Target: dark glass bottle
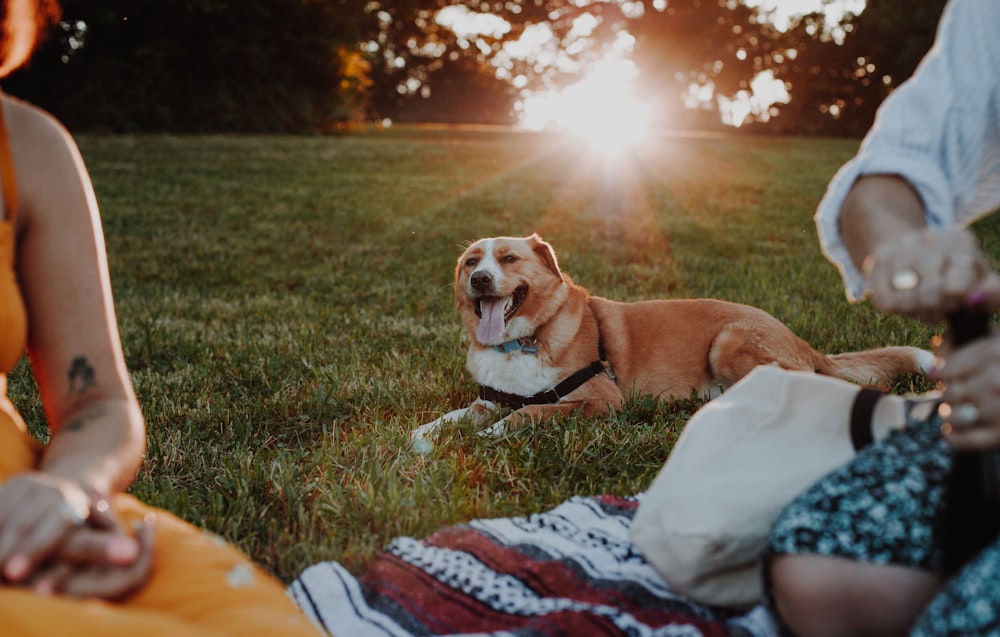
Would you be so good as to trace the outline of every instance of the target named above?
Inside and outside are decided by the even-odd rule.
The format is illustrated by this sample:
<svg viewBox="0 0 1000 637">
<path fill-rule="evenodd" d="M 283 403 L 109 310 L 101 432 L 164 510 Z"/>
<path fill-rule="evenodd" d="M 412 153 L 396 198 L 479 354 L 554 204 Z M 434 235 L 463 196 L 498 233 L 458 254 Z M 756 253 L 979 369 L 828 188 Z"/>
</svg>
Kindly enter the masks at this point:
<svg viewBox="0 0 1000 637">
<path fill-rule="evenodd" d="M 995 538 L 1000 532 L 1000 452 L 956 452 L 953 457 L 952 466 L 946 487 L 943 513 L 938 522 L 938 530 L 943 553 L 943 566 L 947 575 L 953 574 Z M 954 346 L 960 346 L 989 333 L 989 315 L 983 312 L 963 311 L 949 317 L 951 335 Z"/>
</svg>

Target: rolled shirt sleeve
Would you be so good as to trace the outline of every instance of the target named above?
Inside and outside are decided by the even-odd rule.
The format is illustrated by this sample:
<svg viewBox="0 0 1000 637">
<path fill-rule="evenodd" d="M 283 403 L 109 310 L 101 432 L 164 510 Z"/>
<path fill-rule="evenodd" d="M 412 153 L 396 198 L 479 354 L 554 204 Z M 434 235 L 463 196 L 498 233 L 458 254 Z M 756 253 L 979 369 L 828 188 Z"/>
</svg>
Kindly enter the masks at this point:
<svg viewBox="0 0 1000 637">
<path fill-rule="evenodd" d="M 912 76 L 887 98 L 880 107 L 874 125 L 862 143 L 857 155 L 835 174 L 815 214 L 822 253 L 840 269 L 850 301 L 862 299 L 867 292 L 863 275 L 854 265 L 842 241 L 838 227 L 842 204 L 857 178 L 871 174 L 899 174 L 913 186 L 923 203 L 928 225 L 935 228 L 969 223 L 1000 206 L 1000 39 L 995 32 L 1000 26 L 1000 3 L 996 0 L 951 0 L 942 15 L 934 45 Z"/>
</svg>

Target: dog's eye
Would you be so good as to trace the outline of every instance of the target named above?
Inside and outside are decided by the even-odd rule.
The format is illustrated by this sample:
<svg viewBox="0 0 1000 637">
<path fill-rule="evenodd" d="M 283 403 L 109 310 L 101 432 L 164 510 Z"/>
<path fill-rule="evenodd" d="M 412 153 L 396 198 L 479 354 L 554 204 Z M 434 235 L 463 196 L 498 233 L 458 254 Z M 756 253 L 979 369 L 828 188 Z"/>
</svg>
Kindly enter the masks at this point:
<svg viewBox="0 0 1000 637">
<path fill-rule="evenodd" d="M 516 262 L 519 258 L 515 255 L 507 255 L 502 258 L 502 262 L 510 264 Z"/>
<path fill-rule="evenodd" d="M 472 257 L 474 258 L 469 258 L 465 263 L 466 267 L 472 267 L 476 266 L 479 262 L 478 258 Z"/>
</svg>

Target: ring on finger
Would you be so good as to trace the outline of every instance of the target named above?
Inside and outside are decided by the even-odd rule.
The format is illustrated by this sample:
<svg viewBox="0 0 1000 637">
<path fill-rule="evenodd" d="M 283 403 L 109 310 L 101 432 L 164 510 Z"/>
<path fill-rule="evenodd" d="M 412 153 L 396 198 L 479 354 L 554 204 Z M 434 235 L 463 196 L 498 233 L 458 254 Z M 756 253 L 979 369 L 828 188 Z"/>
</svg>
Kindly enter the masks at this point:
<svg viewBox="0 0 1000 637">
<path fill-rule="evenodd" d="M 892 274 L 890 281 L 891 286 L 896 290 L 901 291 L 906 291 L 915 289 L 920 281 L 919 273 L 912 269 L 903 269 Z"/>
<path fill-rule="evenodd" d="M 980 410 L 976 405 L 970 402 L 963 402 L 953 407 L 951 419 L 955 424 L 967 426 L 976 423 L 980 417 Z"/>
</svg>

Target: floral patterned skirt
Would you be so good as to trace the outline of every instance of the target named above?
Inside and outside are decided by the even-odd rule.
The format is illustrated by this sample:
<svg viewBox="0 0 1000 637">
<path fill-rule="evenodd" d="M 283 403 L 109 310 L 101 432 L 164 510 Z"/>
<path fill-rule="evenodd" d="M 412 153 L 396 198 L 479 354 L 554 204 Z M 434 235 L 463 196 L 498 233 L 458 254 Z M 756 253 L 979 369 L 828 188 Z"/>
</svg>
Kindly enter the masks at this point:
<svg viewBox="0 0 1000 637">
<path fill-rule="evenodd" d="M 951 448 L 940 436 L 940 419 L 934 417 L 892 434 L 883 441 L 860 452 L 854 460 L 825 477 L 787 507 L 774 526 L 769 541 L 768 554 L 810 554 L 846 558 L 871 563 L 910 566 L 941 573 L 942 558 L 940 547 L 936 545 L 933 530 L 941 506 L 951 459 Z M 1000 540 L 995 540 L 948 581 L 915 624 L 912 634 L 922 636 L 953 636 L 1000 635 Z"/>
</svg>

